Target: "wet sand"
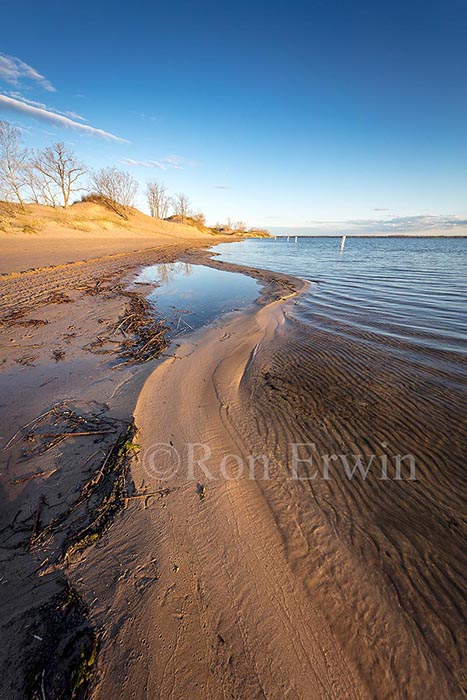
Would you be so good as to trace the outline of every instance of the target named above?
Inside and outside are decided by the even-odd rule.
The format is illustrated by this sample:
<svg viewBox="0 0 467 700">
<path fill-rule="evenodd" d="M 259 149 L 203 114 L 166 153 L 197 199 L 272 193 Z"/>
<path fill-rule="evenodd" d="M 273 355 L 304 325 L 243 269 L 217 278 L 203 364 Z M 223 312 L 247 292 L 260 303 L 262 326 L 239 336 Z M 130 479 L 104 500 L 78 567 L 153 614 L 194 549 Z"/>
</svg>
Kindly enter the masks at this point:
<svg viewBox="0 0 467 700">
<path fill-rule="evenodd" d="M 340 337 L 304 327 L 289 314 L 292 302 L 276 302 L 189 339 L 148 378 L 140 395 L 135 414 L 142 451 L 132 473 L 137 493 L 148 496 L 134 501 L 112 531 L 112 540 L 97 547 L 75 573 L 90 583 L 98 601 L 95 614 L 107 630 L 94 698 L 110 697 L 119 688 L 123 697 L 218 698 L 462 698 L 465 692 L 465 545 L 463 456 L 466 448 L 462 425 L 466 407 L 465 387 L 439 372 L 416 370 L 407 362 L 393 358 Z M 358 474 L 349 480 L 340 463 L 330 466 L 330 479 L 312 478 L 323 454 L 388 455 L 387 478 L 383 479 L 380 458 L 365 480 Z M 210 457 L 190 474 L 188 443 L 201 443 L 213 451 Z M 311 443 L 300 457 L 314 456 L 314 464 L 299 463 L 299 479 L 294 479 L 290 443 Z M 264 479 L 261 463 L 252 480 L 246 468 L 249 456 L 267 455 L 270 471 Z M 410 452 L 416 460 L 415 481 L 404 461 L 399 480 L 392 456 Z M 103 586 L 94 572 L 105 569 L 113 584 Z M 245 472 L 238 477 L 237 459 L 221 464 L 228 454 L 240 457 Z M 170 447 L 167 455 L 154 446 L 162 442 Z M 204 457 L 204 446 L 194 456 Z"/>
<path fill-rule="evenodd" d="M 254 272 L 265 284 L 260 306 L 182 340 L 151 372 L 135 370 L 120 378 L 131 399 L 109 382 L 109 368 L 100 377 L 99 401 L 111 405 L 105 416 L 117 420 L 129 419 L 122 409 L 137 399 L 135 418 L 137 429 L 126 507 L 115 514 L 110 527 L 63 563 L 53 559 L 60 544 L 57 532 L 37 549 L 18 551 L 31 534 L 43 477 L 22 484 L 20 497 L 9 482 L 4 487 L 12 504 L 6 521 L 24 524 L 10 534 L 2 565 L 8 573 L 2 627 L 5 641 L 24 646 L 5 674 L 12 699 L 27 655 L 36 654 L 42 633 L 37 603 L 49 601 L 58 578 L 65 577 L 81 602 L 65 612 L 89 631 L 88 650 L 97 638 L 98 658 L 92 669 L 89 692 L 93 698 L 289 698 L 454 699 L 465 697 L 465 525 L 462 514 L 465 501 L 463 417 L 467 408 L 465 382 L 437 370 L 416 367 L 403 357 L 389 357 L 376 345 L 366 346 L 339 335 L 306 326 L 293 314 L 294 294 L 300 284 L 283 276 Z M 72 506 L 76 499 L 66 488 L 86 485 L 100 467 L 85 473 L 82 465 L 103 442 L 92 448 L 80 446 L 60 455 L 60 479 L 74 465 L 65 482 L 47 480 L 46 501 L 60 512 L 62 496 Z M 331 460 L 329 479 L 322 478 L 322 455 L 378 455 L 367 477 L 348 478 L 341 460 Z M 404 466 L 399 480 L 390 459 L 387 479 L 381 479 L 381 455 L 414 454 L 416 481 Z M 204 464 L 189 471 L 188 443 L 206 444 L 212 452 Z M 247 466 L 249 456 L 268 458 L 268 468 L 238 475 L 235 458 L 221 462 L 230 453 Z M 299 456 L 314 463 L 299 462 L 299 478 L 295 478 L 291 443 L 308 443 Z M 123 300 L 106 299 L 107 317 L 118 318 Z M 14 589 L 14 574 L 22 571 L 23 589 Z M 85 386 L 96 386 L 96 376 L 89 370 Z M 124 269 L 148 262 L 149 252 Z M 71 288 L 70 269 L 63 274 L 62 284 Z M 45 675 L 49 699 L 55 678 Z M 89 300 L 83 300 L 83 318 L 89 316 Z M 51 387 L 47 377 L 37 377 L 40 386 Z M 51 654 L 60 659 L 63 649 L 50 648 Z M 91 400 L 91 390 L 81 392 L 80 399 Z M 168 447 L 165 454 L 153 446 L 162 443 Z M 65 324 L 67 303 L 59 307 Z M 21 517 L 13 513 L 19 503 L 23 503 Z M 61 635 L 69 640 L 71 622 Z"/>
<path fill-rule="evenodd" d="M 151 248 L 135 252 L 117 253 L 108 244 L 107 255 L 94 259 L 95 246 L 87 247 L 81 238 L 77 262 L 34 269 L 34 262 L 41 239 L 29 241 L 27 253 L 20 257 L 16 239 L 7 241 L 12 255 L 28 271 L 6 273 L 0 280 L 2 311 L 0 322 L 1 393 L 0 470 L 1 515 L 0 590 L 2 599 L 0 626 L 2 697 L 25 698 L 41 692 L 41 673 L 45 674 L 47 698 L 62 697 L 69 693 L 72 672 L 79 665 L 82 652 L 91 653 L 97 637 L 84 602 L 78 598 L 67 574 L 67 553 L 79 543 L 88 546 L 111 524 L 113 516 L 124 503 L 123 493 L 130 487 L 131 478 L 127 474 L 131 450 L 126 464 L 117 459 L 127 437 L 131 439 L 133 409 L 141 386 L 155 364 L 123 364 L 120 349 L 123 342 L 132 341 L 133 334 L 125 334 L 118 320 L 128 315 L 128 289 L 141 266 L 173 261 L 188 251 L 205 245 L 206 236 L 166 243 L 153 236 Z M 151 286 L 139 286 L 131 290 L 132 299 L 150 292 Z"/>
</svg>

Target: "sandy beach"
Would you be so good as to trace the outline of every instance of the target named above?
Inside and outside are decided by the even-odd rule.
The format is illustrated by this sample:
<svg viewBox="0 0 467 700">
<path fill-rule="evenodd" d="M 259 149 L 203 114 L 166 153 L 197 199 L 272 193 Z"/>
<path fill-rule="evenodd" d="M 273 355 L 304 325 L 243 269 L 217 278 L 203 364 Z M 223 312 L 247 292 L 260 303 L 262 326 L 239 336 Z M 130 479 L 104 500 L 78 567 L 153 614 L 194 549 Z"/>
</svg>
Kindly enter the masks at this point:
<svg viewBox="0 0 467 700">
<path fill-rule="evenodd" d="M 142 349 L 132 331 L 122 335 L 136 299 L 144 299 L 150 287 L 130 287 L 136 272 L 146 265 L 179 259 L 234 270 L 201 250 L 223 240 L 168 222 L 154 233 L 144 215 L 114 243 L 101 234 L 49 229 L 37 235 L 3 235 L 2 320 L 2 494 L 0 590 L 3 697 L 173 698 L 366 699 L 465 698 L 463 537 L 462 498 L 464 387 L 437 373 L 385 355 L 377 346 L 362 353 L 358 342 L 301 325 L 291 312 L 304 283 L 282 275 L 249 270 L 263 285 L 258 304 L 167 346 L 159 357 L 146 363 L 129 362 L 121 347 L 126 339 Z M 380 460 L 367 479 L 350 478 L 331 459 L 329 480 L 322 478 L 321 455 L 361 452 L 416 455 L 417 479 L 405 468 L 400 480 L 390 463 L 383 479 Z M 290 445 L 302 445 L 298 462 Z"/>
<path fill-rule="evenodd" d="M 418 407 L 401 397 L 408 368 L 387 365 L 382 372 L 379 353 L 361 358 L 357 348 L 338 341 L 330 353 L 330 339 L 315 334 L 313 347 L 287 318 L 287 303 L 273 302 L 255 313 L 247 314 L 180 346 L 175 356 L 159 366 L 142 387 L 135 414 L 142 450 L 139 464 L 133 470 L 137 493 L 150 495 L 133 503 L 112 533 L 127 555 L 114 562 L 111 545 L 96 547 L 77 575 L 93 582 L 102 621 L 115 620 L 102 653 L 102 670 L 94 697 L 107 697 L 120 687 L 127 696 L 187 697 L 292 698 L 383 698 L 462 697 L 464 680 L 461 651 L 463 647 L 462 542 L 462 450 L 460 425 L 449 425 L 449 459 L 444 459 L 441 442 L 434 454 L 421 435 L 453 414 L 452 401 L 463 401 L 461 393 L 437 389 L 437 419 L 427 413 L 434 377 L 419 377 Z M 290 443 L 313 443 L 316 454 L 361 449 L 362 438 L 370 443 L 378 434 L 417 454 L 418 480 L 382 481 L 377 469 L 367 480 L 349 479 L 336 467 L 329 481 L 311 478 L 310 464 L 301 463 L 301 480 L 291 478 Z M 101 568 L 113 573 L 114 587 L 109 591 L 92 572 Z M 248 468 L 250 456 L 268 456 L 268 474 L 260 459 L 252 478 Z M 373 382 L 359 384 L 364 365 L 372 370 Z M 198 444 L 192 472 L 186 445 Z M 346 351 L 347 371 L 343 372 L 337 359 Z M 168 453 L 159 447 L 170 442 Z M 367 445 L 378 454 L 378 445 Z"/>
<path fill-rule="evenodd" d="M 52 1 L 6 4 L 0 59 L 0 700 L 467 700 L 467 92 L 467 2 L 391 2 L 157 2 L 125 7 L 97 2 L 68 5 Z"/>
<path fill-rule="evenodd" d="M 174 260 L 188 250 L 212 244 L 212 237 L 188 226 L 159 222 L 157 226 L 145 215 L 137 213 L 128 224 L 97 205 L 82 204 L 65 215 L 50 209 L 30 206 L 17 227 L 1 232 L 3 274 L 0 280 L 2 300 L 1 329 L 2 342 L 1 409 L 2 554 L 1 559 L 3 697 L 25 697 L 40 692 L 41 672 L 60 655 L 56 681 L 49 677 L 47 697 L 58 697 L 70 691 L 70 664 L 76 669 L 84 649 L 93 649 L 95 635 L 84 611 L 86 606 L 73 592 L 63 563 L 67 550 L 96 519 L 95 509 L 103 508 L 99 531 L 106 528 L 121 505 L 125 464 L 118 470 L 113 462 L 132 431 L 132 413 L 140 388 L 151 366 L 122 357 L 122 342 L 135 343 L 135 333 L 117 327 L 129 313 L 129 305 L 143 299 L 150 286 L 134 287 L 128 296 L 130 283 L 141 266 Z M 37 229 L 34 234 L 21 230 L 32 221 Z M 69 439 L 70 431 L 79 435 Z"/>
</svg>

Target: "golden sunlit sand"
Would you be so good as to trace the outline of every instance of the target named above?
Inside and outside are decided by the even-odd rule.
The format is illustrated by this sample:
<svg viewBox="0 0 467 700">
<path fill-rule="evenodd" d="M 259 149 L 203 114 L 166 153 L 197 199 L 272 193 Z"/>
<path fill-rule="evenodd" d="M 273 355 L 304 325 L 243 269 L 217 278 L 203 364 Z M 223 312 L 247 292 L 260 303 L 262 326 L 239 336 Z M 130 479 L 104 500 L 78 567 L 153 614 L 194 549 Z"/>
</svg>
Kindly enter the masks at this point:
<svg viewBox="0 0 467 700">
<path fill-rule="evenodd" d="M 25 697 L 46 678 L 49 697 L 62 697 L 82 686 L 90 697 L 234 698 L 366 699 L 458 697 L 464 680 L 460 648 L 463 573 L 457 569 L 462 545 L 460 484 L 463 449 L 460 424 L 466 399 L 455 385 L 443 389 L 444 373 L 418 370 L 417 403 L 405 393 L 408 368 L 375 346 L 362 356 L 359 343 L 315 328 L 305 331 L 292 318 L 294 299 L 306 286 L 302 281 L 275 273 L 243 268 L 263 285 L 256 306 L 170 345 L 163 318 L 152 318 L 146 300 L 151 284 L 131 285 L 143 266 L 180 260 L 236 271 L 238 266 L 220 262 L 202 249 L 231 238 L 189 225 L 155 220 L 131 209 L 125 219 L 97 203 L 83 202 L 66 211 L 32 205 L 23 210 L 4 208 L 1 237 L 3 249 L 1 344 L 2 378 L 2 530 L 5 542 L 1 573 L 2 610 L 0 615 L 2 654 L 8 662 L 2 681 L 8 697 Z M 290 444 L 312 444 L 318 453 L 354 451 L 362 435 L 377 454 L 379 434 L 393 446 L 404 445 L 416 456 L 419 480 L 382 481 L 376 473 L 361 482 L 335 470 L 331 480 L 315 479 L 304 460 L 305 479 L 291 478 Z M 450 434 L 449 453 L 432 453 L 423 436 L 444 431 Z M 266 473 L 237 469 L 262 455 L 269 465 Z M 189 443 L 210 458 L 187 469 Z M 373 381 L 362 384 L 358 378 L 369 372 Z M 172 476 L 174 453 L 182 457 Z"/>
</svg>

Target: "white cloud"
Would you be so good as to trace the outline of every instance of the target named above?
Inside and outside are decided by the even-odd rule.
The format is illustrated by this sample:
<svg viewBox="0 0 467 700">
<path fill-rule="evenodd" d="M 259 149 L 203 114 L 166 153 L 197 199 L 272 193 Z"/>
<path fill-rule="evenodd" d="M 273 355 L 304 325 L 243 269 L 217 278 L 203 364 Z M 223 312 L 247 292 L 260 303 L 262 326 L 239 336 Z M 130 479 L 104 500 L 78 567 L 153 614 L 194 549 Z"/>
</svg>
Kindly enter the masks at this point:
<svg viewBox="0 0 467 700">
<path fill-rule="evenodd" d="M 451 215 L 434 215 L 422 214 L 411 216 L 390 216 L 385 218 L 353 219 L 342 221 L 305 221 L 305 226 L 299 226 L 300 231 L 312 235 L 341 235 L 345 233 L 356 235 L 439 235 L 447 234 L 456 235 L 467 235 L 467 218 Z"/>
<path fill-rule="evenodd" d="M 35 107 L 71 118 L 72 119 L 76 119 L 84 122 L 88 121 L 87 119 L 75 112 L 71 111 L 62 111 L 55 108 L 49 106 L 43 103 L 35 101 L 25 97 L 21 93 L 14 91 L 10 91 L 6 94 L 8 96 L 21 101 Z"/>
<path fill-rule="evenodd" d="M 137 160 L 130 158 L 125 158 L 122 162 L 127 165 L 138 167 L 153 168 L 164 170 L 168 168 L 168 164 L 162 161 L 152 160 Z"/>
<path fill-rule="evenodd" d="M 58 126 L 76 129 L 88 134 L 111 140 L 122 142 L 128 141 L 111 133 L 74 120 L 67 116 L 49 110 L 48 108 L 35 106 L 26 102 L 0 94 L 0 111 L 6 111 L 16 113 Z"/>
<path fill-rule="evenodd" d="M 176 155 L 170 155 L 163 160 L 166 162 L 172 167 L 176 169 L 182 169 L 185 167 L 194 167 L 199 164 L 195 161 L 191 160 L 182 156 Z"/>
<path fill-rule="evenodd" d="M 55 92 L 56 90 L 49 80 L 47 79 L 35 69 L 26 63 L 15 57 L 0 53 L 0 79 L 5 81 L 13 85 L 19 85 L 22 80 L 30 80 L 36 82 L 44 89 L 50 92 Z"/>
<path fill-rule="evenodd" d="M 414 216 L 394 217 L 383 219 L 355 219 L 342 222 L 345 224 L 370 233 L 378 232 L 385 233 L 426 233 L 442 231 L 444 232 L 461 228 L 464 229 L 467 225 L 467 220 L 453 215 L 416 215 Z"/>
<path fill-rule="evenodd" d="M 159 160 L 137 160 L 130 158 L 124 159 L 122 162 L 127 165 L 139 167 L 152 168 L 163 170 L 171 169 L 182 170 L 186 167 L 194 167 L 197 163 L 181 156 L 172 155 Z"/>
</svg>

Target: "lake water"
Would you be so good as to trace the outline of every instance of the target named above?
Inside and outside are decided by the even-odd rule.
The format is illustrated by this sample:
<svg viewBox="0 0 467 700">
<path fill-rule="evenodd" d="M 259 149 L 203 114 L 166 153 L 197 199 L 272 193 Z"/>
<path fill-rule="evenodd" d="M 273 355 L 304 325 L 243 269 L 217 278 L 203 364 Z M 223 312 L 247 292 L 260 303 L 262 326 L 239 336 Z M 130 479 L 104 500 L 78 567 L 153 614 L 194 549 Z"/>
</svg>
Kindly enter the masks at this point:
<svg viewBox="0 0 467 700">
<path fill-rule="evenodd" d="M 270 239 L 250 239 L 240 243 L 222 244 L 213 248 L 222 260 L 291 274 L 310 281 L 310 289 L 298 299 L 297 312 L 308 323 L 368 340 L 382 339 L 396 347 L 416 346 L 428 350 L 453 352 L 461 356 L 467 354 L 467 239 L 437 238 L 347 238 L 344 251 L 340 253 L 340 238 L 299 238 L 297 242 L 291 237 L 289 242 L 286 238 Z"/>
<path fill-rule="evenodd" d="M 170 324 L 174 335 L 183 332 L 200 328 L 227 313 L 244 308 L 250 304 L 258 297 L 260 288 L 256 280 L 244 274 L 228 272 L 205 266 L 179 262 L 148 266 L 137 276 L 136 283 L 154 283 L 159 285 L 148 297 L 149 301 L 155 302 L 158 313 Z"/>
</svg>

